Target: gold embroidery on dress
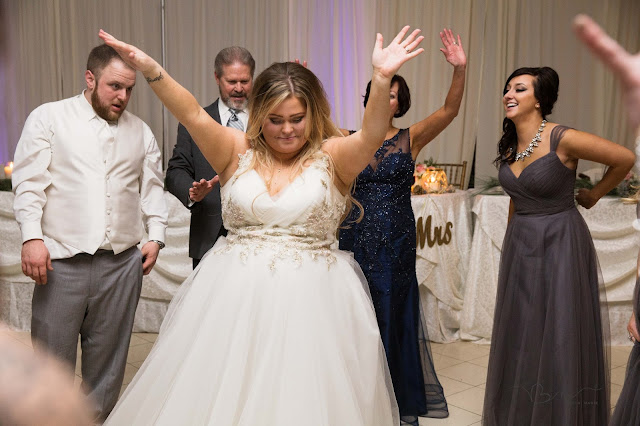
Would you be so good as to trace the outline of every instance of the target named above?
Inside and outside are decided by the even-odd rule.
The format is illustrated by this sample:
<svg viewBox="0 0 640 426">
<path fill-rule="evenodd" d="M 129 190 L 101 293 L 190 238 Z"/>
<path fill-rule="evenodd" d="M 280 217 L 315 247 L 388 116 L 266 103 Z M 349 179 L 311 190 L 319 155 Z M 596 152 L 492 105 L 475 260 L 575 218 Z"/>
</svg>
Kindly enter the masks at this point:
<svg viewBox="0 0 640 426">
<path fill-rule="evenodd" d="M 308 208 L 305 220 L 286 227 L 280 227 L 276 224 L 256 224 L 254 215 L 245 211 L 240 204 L 236 203 L 231 195 L 233 188 L 221 192 L 223 222 L 228 231 L 225 247 L 217 249 L 215 253 L 226 253 L 238 249 L 240 258 L 244 264 L 249 256 L 270 255 L 269 267 L 273 272 L 281 262 L 290 262 L 300 267 L 306 257 L 314 261 L 324 258 L 328 268 L 337 261 L 331 247 L 336 243 L 335 232 L 346 206 L 345 199 L 330 182 L 329 163 L 328 158 L 322 157 L 309 166 L 321 172 L 319 183 L 324 188 L 321 199 Z M 238 169 L 228 185 L 235 185 L 239 176 L 243 174 L 250 163 L 253 154 L 250 149 L 244 154 L 239 155 Z M 311 190 L 314 182 L 310 182 Z"/>
</svg>

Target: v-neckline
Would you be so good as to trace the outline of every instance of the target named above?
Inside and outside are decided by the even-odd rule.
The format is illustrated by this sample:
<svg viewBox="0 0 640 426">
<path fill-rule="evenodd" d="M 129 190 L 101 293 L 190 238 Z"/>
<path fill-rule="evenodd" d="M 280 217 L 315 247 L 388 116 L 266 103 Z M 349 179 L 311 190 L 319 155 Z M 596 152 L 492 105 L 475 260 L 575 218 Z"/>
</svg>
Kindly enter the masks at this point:
<svg viewBox="0 0 640 426">
<path fill-rule="evenodd" d="M 549 152 L 542 156 L 536 159 L 530 163 L 523 169 L 522 170 L 519 175 L 516 176 L 514 172 L 511 168 L 509 164 L 507 164 L 507 167 L 516 180 L 519 180 L 520 178 L 527 169 L 540 160 L 541 160 L 546 157 L 553 153 L 555 153 L 555 151 L 549 151 Z"/>
<path fill-rule="evenodd" d="M 295 184 L 300 177 L 310 168 L 314 165 L 311 164 L 303 169 L 302 172 L 297 175 L 291 182 L 274 194 L 269 194 L 268 188 L 264 179 L 257 171 L 258 170 L 252 169 L 252 170 L 258 178 L 262 184 L 265 190 L 265 192 L 272 201 L 276 202 L 281 199 L 283 194 L 294 184 Z"/>
</svg>

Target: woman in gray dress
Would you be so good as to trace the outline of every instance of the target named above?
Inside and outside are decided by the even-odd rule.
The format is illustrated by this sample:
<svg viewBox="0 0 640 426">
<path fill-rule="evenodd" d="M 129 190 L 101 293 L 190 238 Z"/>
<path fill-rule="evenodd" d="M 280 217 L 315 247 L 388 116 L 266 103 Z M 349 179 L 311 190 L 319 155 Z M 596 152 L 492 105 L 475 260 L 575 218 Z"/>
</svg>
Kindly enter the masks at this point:
<svg viewBox="0 0 640 426">
<path fill-rule="evenodd" d="M 506 81 L 503 99 L 505 118 L 496 161 L 501 184 L 511 198 L 509 223 L 503 244 L 483 414 L 483 425 L 605 425 L 609 419 L 608 318 L 597 257 L 589 231 L 575 204 L 589 208 L 621 181 L 633 165 L 635 156 L 628 149 L 600 137 L 546 121 L 558 96 L 559 77 L 552 68 L 518 68 Z M 600 162 L 610 166 L 601 181 L 590 190 L 581 190 L 573 197 L 578 159 Z"/>
</svg>

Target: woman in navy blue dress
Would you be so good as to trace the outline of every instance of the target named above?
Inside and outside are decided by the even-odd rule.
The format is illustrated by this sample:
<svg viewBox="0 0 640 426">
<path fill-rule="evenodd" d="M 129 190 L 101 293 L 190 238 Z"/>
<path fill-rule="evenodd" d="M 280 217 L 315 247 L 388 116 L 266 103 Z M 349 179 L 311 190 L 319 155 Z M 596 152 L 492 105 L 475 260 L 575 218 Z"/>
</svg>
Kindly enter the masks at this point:
<svg viewBox="0 0 640 426">
<path fill-rule="evenodd" d="M 410 107 L 410 94 L 405 80 L 399 75 L 393 76 L 390 92 L 389 126 L 385 140 L 367 167 L 357 178 L 354 197 L 363 206 L 364 216 L 360 222 L 356 222 L 362 211 L 356 206 L 340 231 L 340 248 L 353 252 L 368 281 L 385 349 L 402 422 L 417 425 L 419 416 L 442 418 L 448 416 L 447 404 L 432 363 L 426 333 L 420 319 L 419 293 L 415 267 L 416 255 L 415 222 L 410 200 L 415 160 L 422 148 L 448 126 L 458 113 L 464 89 L 466 64 L 466 57 L 459 38 L 455 38 L 451 30 L 445 29 L 440 35 L 444 48 L 440 49 L 454 69 L 451 86 L 443 106 L 425 119 L 405 129 L 398 129 L 393 124 L 393 118 L 403 116 Z M 370 87 L 368 86 L 364 101 L 366 107 Z"/>
</svg>

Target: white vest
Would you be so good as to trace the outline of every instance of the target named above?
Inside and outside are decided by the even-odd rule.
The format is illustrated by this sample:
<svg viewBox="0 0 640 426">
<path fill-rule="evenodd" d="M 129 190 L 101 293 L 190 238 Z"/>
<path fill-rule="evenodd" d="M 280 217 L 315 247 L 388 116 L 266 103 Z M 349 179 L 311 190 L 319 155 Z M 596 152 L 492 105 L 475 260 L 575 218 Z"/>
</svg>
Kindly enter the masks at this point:
<svg viewBox="0 0 640 426">
<path fill-rule="evenodd" d="M 84 252 L 92 254 L 99 248 L 107 236 L 115 253 L 119 253 L 140 242 L 143 236 L 143 216 L 141 204 L 141 185 L 146 156 L 145 144 L 156 143 L 150 129 L 141 119 L 125 111 L 119 119 L 116 132 L 112 132 L 106 121 L 95 118 L 95 113 L 84 97 L 75 97 L 43 105 L 34 111 L 27 121 L 23 135 L 16 151 L 16 162 L 21 158 L 25 165 L 24 187 L 20 188 L 22 179 L 19 167 L 14 182 L 17 199 L 23 191 L 29 204 L 34 204 L 29 195 L 29 180 L 38 181 L 38 174 L 27 176 L 38 159 L 38 153 L 29 152 L 29 147 L 38 144 L 43 149 L 50 149 L 50 162 L 44 171 L 45 164 L 35 167 L 42 171 L 34 173 L 50 173 L 50 183 L 44 190 L 45 200 L 42 208 L 41 229 L 45 236 Z M 36 218 L 27 206 L 21 225 L 28 229 L 23 229 L 23 237 Z M 166 208 L 163 204 L 165 210 L 160 212 L 166 227 Z M 159 179 L 159 195 L 162 203 L 162 184 Z M 41 137 L 45 142 L 27 142 Z M 15 218 L 20 219 L 18 210 Z M 154 176 L 157 181 L 161 176 Z"/>
</svg>

